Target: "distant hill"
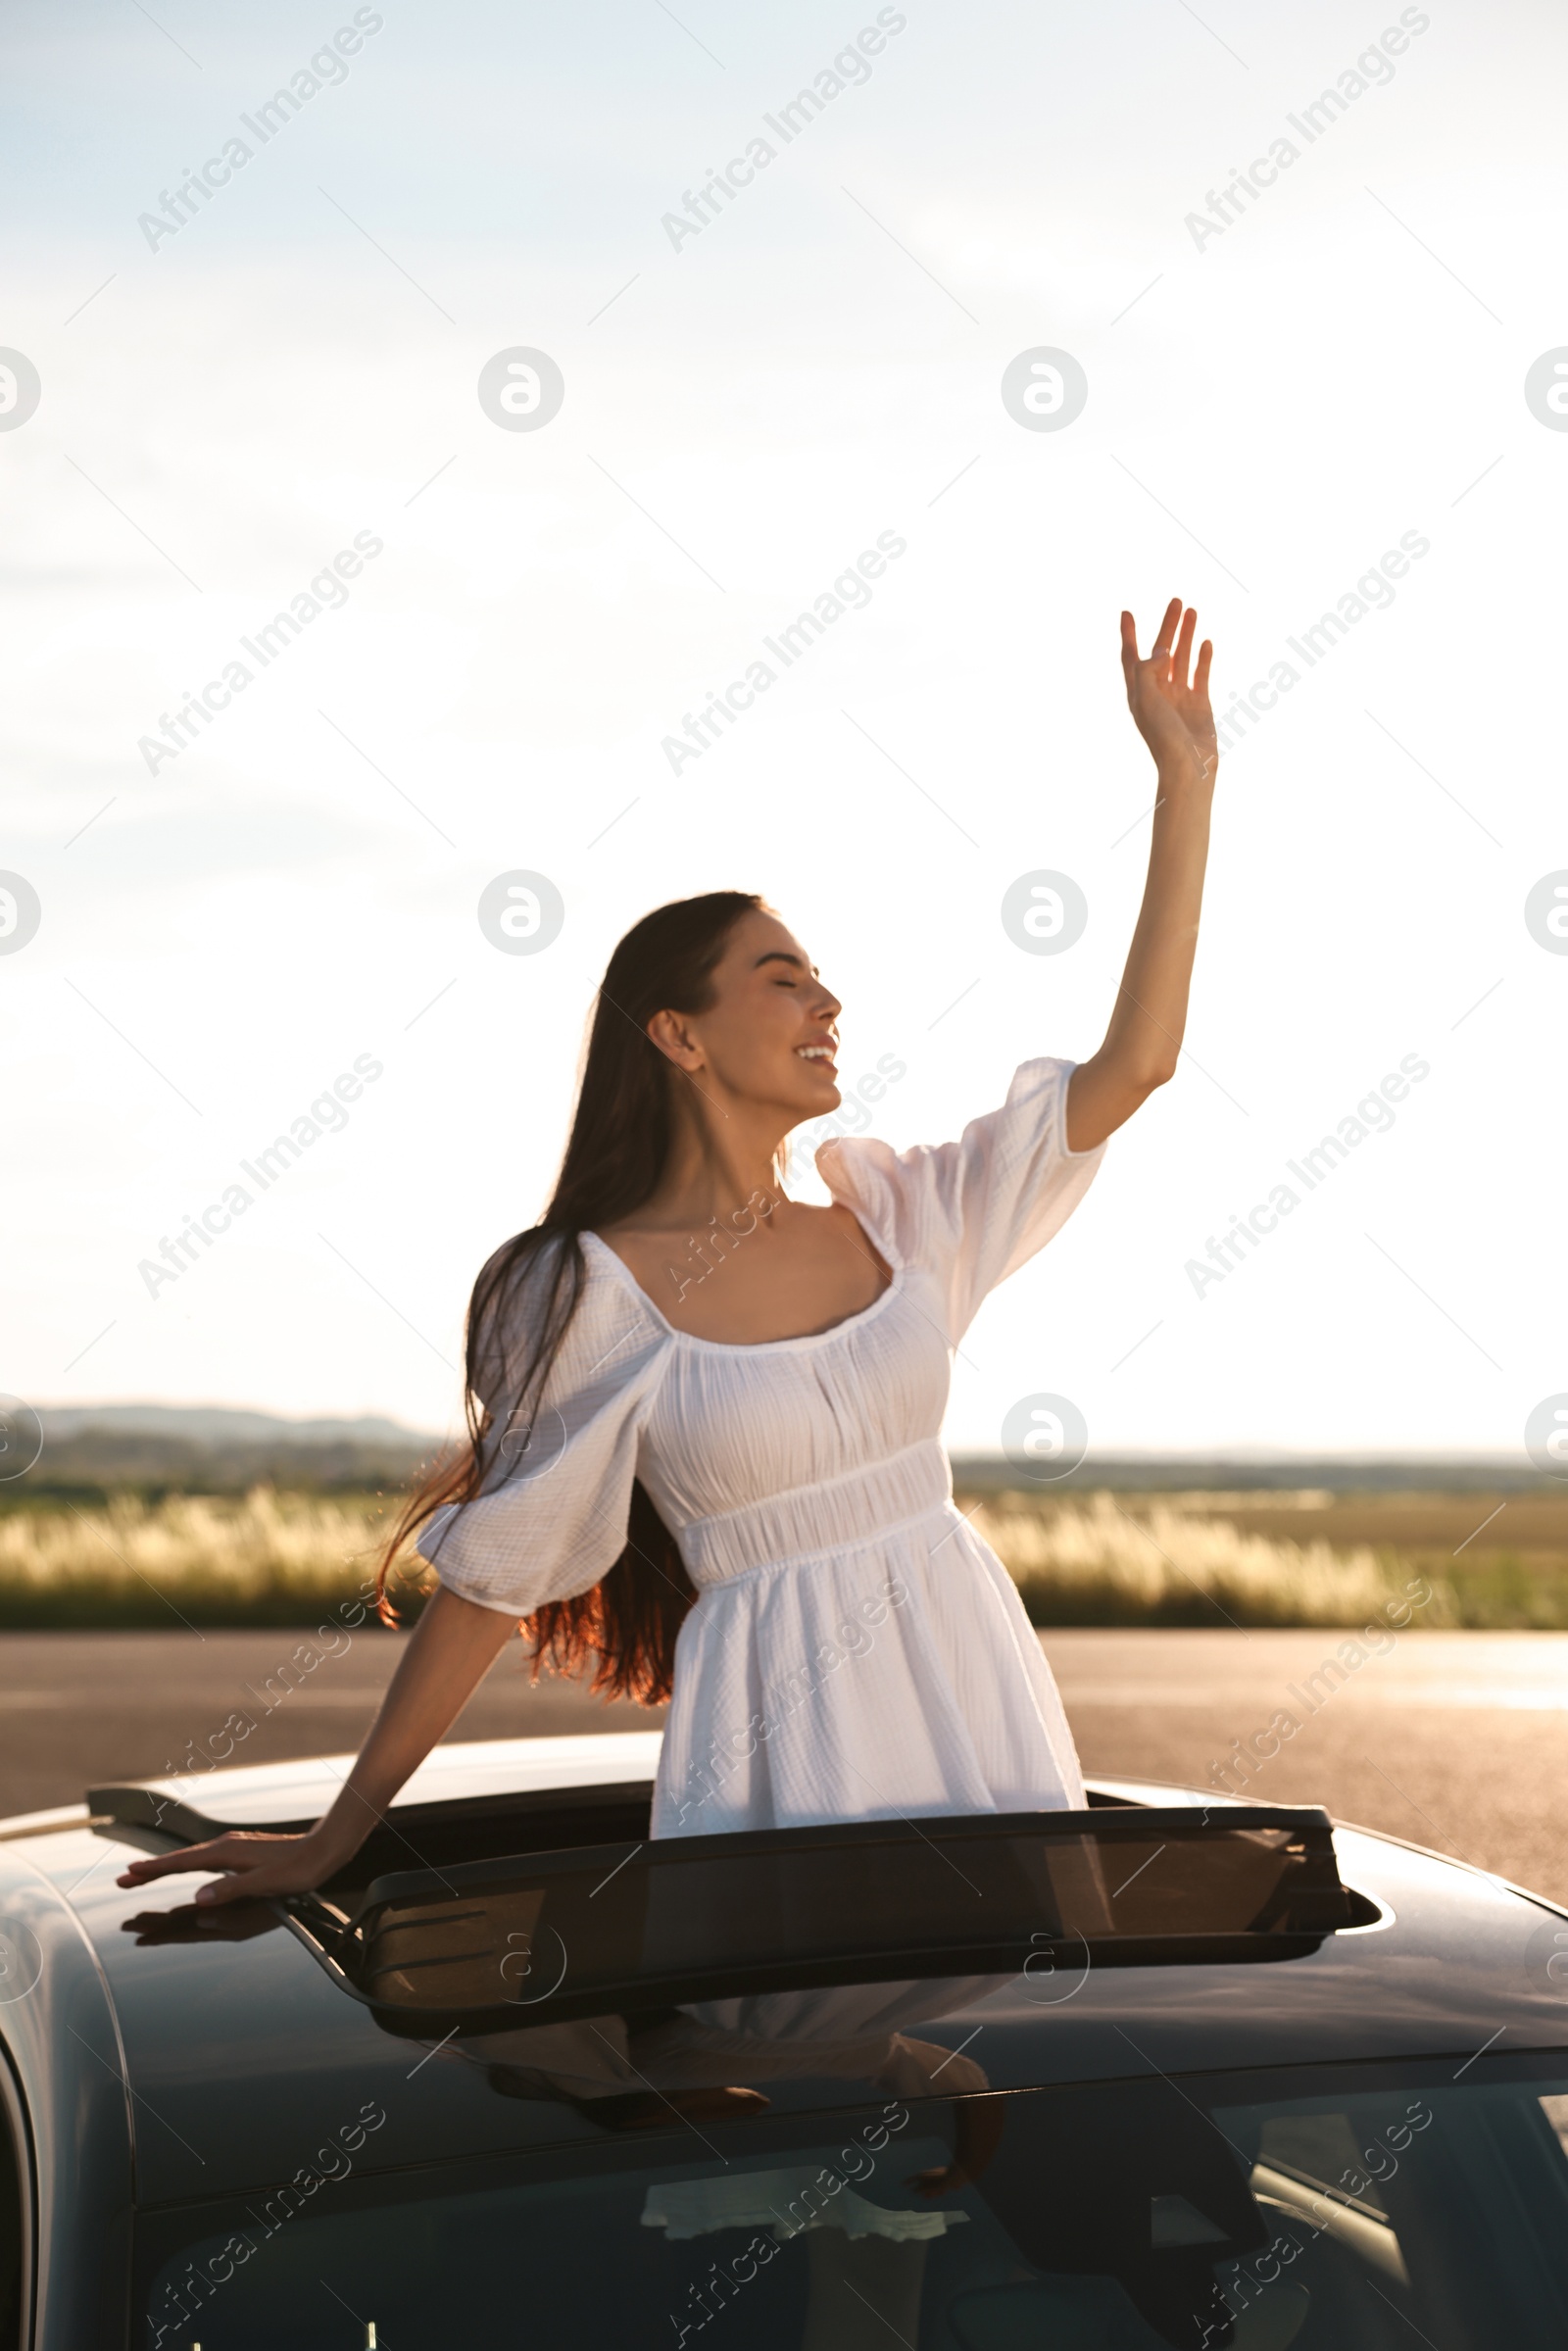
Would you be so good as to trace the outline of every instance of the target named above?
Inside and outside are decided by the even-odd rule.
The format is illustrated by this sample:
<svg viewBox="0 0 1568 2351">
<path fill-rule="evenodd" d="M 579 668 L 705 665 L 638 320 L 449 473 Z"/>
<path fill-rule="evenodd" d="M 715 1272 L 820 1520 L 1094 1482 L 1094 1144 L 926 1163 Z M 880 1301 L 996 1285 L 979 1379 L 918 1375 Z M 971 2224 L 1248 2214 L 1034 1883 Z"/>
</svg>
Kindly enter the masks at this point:
<svg viewBox="0 0 1568 2351">
<path fill-rule="evenodd" d="M 241 1493 L 258 1484 L 318 1492 L 384 1491 L 405 1486 L 418 1466 L 438 1454 L 445 1440 L 381 1416 L 299 1419 L 239 1407 L 108 1401 L 37 1407 L 44 1443 L 40 1460 L 24 1478 L 0 1485 L 0 1508 L 25 1503 L 29 1495 L 95 1496 L 112 1491 Z M 955 1487 L 971 1496 L 1018 1490 L 1051 1495 L 1097 1487 L 1128 1492 L 1258 1492 L 1315 1489 L 1337 1494 L 1450 1491 L 1510 1493 L 1558 1489 L 1519 1455 L 1467 1453 L 1323 1454 L 1240 1446 L 1230 1452 L 1092 1454 L 1066 1478 L 1036 1485 L 998 1452 L 953 1454 Z"/>
<path fill-rule="evenodd" d="M 206 1445 L 233 1442 L 301 1445 L 360 1444 L 424 1450 L 438 1440 L 378 1415 L 348 1419 L 295 1419 L 235 1406 L 107 1403 L 36 1406 L 46 1445 L 95 1429 L 120 1435 L 162 1436 Z"/>
<path fill-rule="evenodd" d="M 1020 1490 L 1048 1494 L 1097 1488 L 1144 1493 L 1325 1491 L 1336 1494 L 1478 1491 L 1488 1493 L 1561 1492 L 1561 1482 L 1537 1471 L 1523 1455 L 1430 1452 L 1403 1454 L 1309 1454 L 1252 1446 L 1226 1453 L 1089 1455 L 1078 1468 L 1056 1481 L 1032 1482 L 1001 1453 L 952 1455 L 955 1489 L 973 1495 Z"/>
<path fill-rule="evenodd" d="M 112 1491 L 241 1493 L 262 1484 L 308 1492 L 374 1492 L 404 1487 L 419 1464 L 438 1453 L 443 1441 L 433 1434 L 412 1430 L 384 1417 L 295 1419 L 243 1408 L 106 1402 L 36 1407 L 44 1438 L 42 1454 L 28 1474 L 0 1488 L 0 1506 L 24 1506 L 31 1496 L 98 1497 Z"/>
</svg>

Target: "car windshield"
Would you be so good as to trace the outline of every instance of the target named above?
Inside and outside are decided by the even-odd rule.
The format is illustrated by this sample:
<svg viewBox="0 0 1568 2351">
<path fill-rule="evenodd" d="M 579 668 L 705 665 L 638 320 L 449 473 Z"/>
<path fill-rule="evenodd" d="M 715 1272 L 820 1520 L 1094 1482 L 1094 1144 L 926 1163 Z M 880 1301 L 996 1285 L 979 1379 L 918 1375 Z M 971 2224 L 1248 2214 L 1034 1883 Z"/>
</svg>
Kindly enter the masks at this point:
<svg viewBox="0 0 1568 2351">
<path fill-rule="evenodd" d="M 774 2114 L 755 2089 L 707 2089 L 660 2098 L 602 2100 L 603 2140 L 546 2156 L 442 2165 L 381 2177 L 356 2169 L 373 2150 L 225 2206 L 143 2216 L 136 2342 L 222 2351 L 443 2350 L 522 2342 L 535 2351 L 732 2344 L 736 2351 L 1532 2351 L 1568 2342 L 1568 2071 L 1559 2057 L 1164 2077 L 1001 2094 L 892 2096 L 812 2116 Z M 958 2089 L 974 2085 L 956 2053 Z"/>
</svg>

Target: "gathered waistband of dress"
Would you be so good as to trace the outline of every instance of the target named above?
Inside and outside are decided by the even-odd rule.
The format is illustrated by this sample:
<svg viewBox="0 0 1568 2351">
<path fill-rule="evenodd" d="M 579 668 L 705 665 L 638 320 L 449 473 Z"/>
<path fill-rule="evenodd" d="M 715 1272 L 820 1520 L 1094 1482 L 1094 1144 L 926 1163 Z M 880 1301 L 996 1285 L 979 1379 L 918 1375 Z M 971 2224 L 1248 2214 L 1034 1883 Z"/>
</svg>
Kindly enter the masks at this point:
<svg viewBox="0 0 1568 2351">
<path fill-rule="evenodd" d="M 947 1456 L 940 1440 L 928 1438 L 891 1456 L 819 1483 L 790 1490 L 728 1513 L 690 1522 L 678 1532 L 682 1554 L 693 1582 L 700 1586 L 719 1585 L 753 1569 L 779 1565 L 866 1542 L 948 1505 L 953 1490 Z"/>
</svg>

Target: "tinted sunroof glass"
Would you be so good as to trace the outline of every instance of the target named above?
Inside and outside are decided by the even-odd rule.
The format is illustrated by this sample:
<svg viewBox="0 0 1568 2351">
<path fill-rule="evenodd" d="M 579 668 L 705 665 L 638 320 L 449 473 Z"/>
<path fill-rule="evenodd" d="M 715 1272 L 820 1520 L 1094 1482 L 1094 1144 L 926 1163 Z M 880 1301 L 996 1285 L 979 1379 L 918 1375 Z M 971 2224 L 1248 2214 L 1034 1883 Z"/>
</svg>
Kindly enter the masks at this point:
<svg viewBox="0 0 1568 2351">
<path fill-rule="evenodd" d="M 1021 1968 L 1042 1933 L 1101 1945 L 1185 1937 L 1247 1938 L 1323 1934 L 1349 1922 L 1326 1822 L 1211 1826 L 1200 1812 L 1128 1813 L 1077 1829 L 1036 1814 L 1016 1827 L 973 1823 L 879 1824 L 875 1833 L 805 1832 L 770 1837 L 673 1840 L 629 1852 L 604 1846 L 389 1882 L 341 1955 L 355 1987 L 383 2006 L 416 2014 L 467 2015 L 510 2000 L 591 2000 L 619 1985 L 686 1984 L 696 1978 L 858 1956 L 928 1957 L 985 1948 Z"/>
<path fill-rule="evenodd" d="M 1558 2351 L 1568 2332 L 1568 2076 L 1522 2064 L 1348 2069 L 1299 2069 L 1290 2077 L 1140 2081 L 982 2098 L 955 2057 L 955 2098 L 889 2098 L 823 2117 L 780 2119 L 709 2089 L 650 2143 L 625 2131 L 623 2106 L 607 2113 L 603 2144 L 507 2175 L 462 2167 L 376 2181 L 355 2168 L 192 2220 L 149 2224 L 148 2266 L 137 2296 L 150 2335 L 219 2351 L 350 2351 L 372 2322 L 387 2351 L 521 2341 L 538 2351 L 626 2351 L 626 2346 L 731 2343 L 755 2351 L 877 2351 L 897 2339 L 913 2351 L 1145 2351 L 1233 2343 L 1239 2351 L 1401 2351 L 1421 2340 L 1441 2351 Z"/>
</svg>

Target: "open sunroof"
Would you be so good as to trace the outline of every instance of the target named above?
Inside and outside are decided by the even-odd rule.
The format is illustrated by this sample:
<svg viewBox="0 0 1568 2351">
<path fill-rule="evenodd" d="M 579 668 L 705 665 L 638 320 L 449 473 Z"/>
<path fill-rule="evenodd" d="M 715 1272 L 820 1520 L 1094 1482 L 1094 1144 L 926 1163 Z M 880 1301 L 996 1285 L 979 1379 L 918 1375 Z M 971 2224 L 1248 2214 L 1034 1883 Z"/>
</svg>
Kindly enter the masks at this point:
<svg viewBox="0 0 1568 2351">
<path fill-rule="evenodd" d="M 947 1817 L 576 1847 L 380 1876 L 347 1913 L 315 1896 L 288 1905 L 291 1923 L 342 1987 L 399 2033 L 485 2033 L 569 2017 L 792 1986 L 953 1973 L 1043 1973 L 1049 1968 L 1285 1959 L 1314 1950 L 1327 1935 L 1376 1914 L 1341 1885 L 1328 1816 L 1318 1808 L 1225 1806 Z"/>
</svg>

